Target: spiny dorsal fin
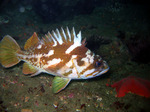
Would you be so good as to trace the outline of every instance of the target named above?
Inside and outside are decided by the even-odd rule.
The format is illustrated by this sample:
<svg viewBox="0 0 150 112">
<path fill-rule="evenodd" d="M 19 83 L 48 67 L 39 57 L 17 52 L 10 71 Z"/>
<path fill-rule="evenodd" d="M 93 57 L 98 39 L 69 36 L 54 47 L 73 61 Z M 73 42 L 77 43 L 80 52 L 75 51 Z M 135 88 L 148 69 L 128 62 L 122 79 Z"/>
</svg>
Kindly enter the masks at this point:
<svg viewBox="0 0 150 112">
<path fill-rule="evenodd" d="M 39 41 L 39 39 L 35 31 L 34 33 L 26 42 L 24 46 L 25 51 L 26 50 L 30 49 L 30 48 L 35 46 Z"/>
<path fill-rule="evenodd" d="M 57 44 L 62 45 L 63 43 L 74 44 L 77 46 L 83 45 L 82 44 L 81 40 L 82 40 L 81 34 L 81 30 L 76 36 L 76 34 L 73 26 L 71 33 L 70 32 L 68 28 L 68 26 L 64 32 L 64 30 L 62 27 L 59 33 L 59 31 L 57 28 L 56 31 L 52 31 L 51 34 L 49 31 L 47 35 L 45 35 L 46 40 L 45 43 L 49 42 L 49 44 L 53 46 L 57 46 Z"/>
</svg>

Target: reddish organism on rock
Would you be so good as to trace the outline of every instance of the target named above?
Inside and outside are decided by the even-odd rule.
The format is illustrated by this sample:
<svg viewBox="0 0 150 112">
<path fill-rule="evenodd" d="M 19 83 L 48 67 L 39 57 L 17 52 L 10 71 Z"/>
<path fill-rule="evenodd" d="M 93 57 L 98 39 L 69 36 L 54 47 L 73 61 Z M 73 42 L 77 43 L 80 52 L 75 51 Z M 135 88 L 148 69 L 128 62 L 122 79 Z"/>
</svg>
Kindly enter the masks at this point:
<svg viewBox="0 0 150 112">
<path fill-rule="evenodd" d="M 140 78 L 134 76 L 130 76 L 128 77 L 123 79 L 119 81 L 114 83 L 114 84 L 111 85 L 111 87 L 116 88 L 117 96 L 117 97 L 121 97 L 125 96 L 125 94 L 130 92 L 141 96 L 148 97 L 146 98 L 150 97 L 150 81 Z"/>
</svg>

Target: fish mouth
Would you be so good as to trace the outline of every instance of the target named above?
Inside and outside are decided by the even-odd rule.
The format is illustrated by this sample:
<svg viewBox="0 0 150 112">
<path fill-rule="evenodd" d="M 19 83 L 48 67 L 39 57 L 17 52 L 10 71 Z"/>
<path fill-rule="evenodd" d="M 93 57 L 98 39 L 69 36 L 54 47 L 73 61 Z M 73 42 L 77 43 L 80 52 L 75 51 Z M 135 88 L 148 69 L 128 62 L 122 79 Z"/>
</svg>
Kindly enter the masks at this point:
<svg viewBox="0 0 150 112">
<path fill-rule="evenodd" d="M 104 61 L 104 69 L 107 70 L 106 73 L 109 69 L 109 67 L 106 61 Z"/>
<path fill-rule="evenodd" d="M 105 73 L 109 70 L 109 67 L 106 61 L 103 61 L 103 67 L 102 71 L 97 74 L 100 75 L 101 75 Z"/>
</svg>

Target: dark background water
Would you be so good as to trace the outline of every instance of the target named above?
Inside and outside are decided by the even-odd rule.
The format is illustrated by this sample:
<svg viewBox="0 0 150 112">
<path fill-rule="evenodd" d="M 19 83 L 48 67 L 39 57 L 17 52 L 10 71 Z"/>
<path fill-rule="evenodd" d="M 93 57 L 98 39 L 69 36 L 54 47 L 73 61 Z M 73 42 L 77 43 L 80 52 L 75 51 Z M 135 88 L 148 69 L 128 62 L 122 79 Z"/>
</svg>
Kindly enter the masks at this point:
<svg viewBox="0 0 150 112">
<path fill-rule="evenodd" d="M 73 1 L 69 0 L 20 0 L 1 0 L 0 3 L 0 12 L 4 14 L 5 13 L 9 10 L 13 11 L 16 9 L 21 10 L 21 8 L 25 8 L 25 10 L 31 8 L 30 10 L 34 11 L 37 15 L 38 16 L 42 19 L 44 23 L 54 22 L 61 21 L 66 19 L 70 19 L 75 16 L 77 15 L 90 14 L 94 11 L 95 8 L 100 7 L 104 7 L 109 8 L 107 7 L 113 8 L 109 10 L 116 10 L 114 9 L 118 10 L 123 7 L 126 8 L 128 8 L 130 4 L 135 5 L 140 5 L 144 7 L 147 14 L 147 15 L 144 16 L 148 16 L 149 7 L 146 1 L 128 0 L 77 0 Z"/>
</svg>

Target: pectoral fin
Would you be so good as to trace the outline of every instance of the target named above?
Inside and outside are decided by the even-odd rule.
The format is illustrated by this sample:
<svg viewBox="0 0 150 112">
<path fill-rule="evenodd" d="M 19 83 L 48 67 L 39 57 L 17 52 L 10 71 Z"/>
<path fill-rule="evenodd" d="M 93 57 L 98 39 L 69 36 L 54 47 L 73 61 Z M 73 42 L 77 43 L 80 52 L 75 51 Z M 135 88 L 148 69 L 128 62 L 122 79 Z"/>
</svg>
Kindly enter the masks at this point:
<svg viewBox="0 0 150 112">
<path fill-rule="evenodd" d="M 30 76 L 32 77 L 37 75 L 41 73 L 42 72 L 38 70 L 33 66 L 27 63 L 24 63 L 23 66 L 23 73 L 26 74 L 32 74 Z"/>
<path fill-rule="evenodd" d="M 23 73 L 26 74 L 32 74 L 38 71 L 37 69 L 36 69 L 31 65 L 27 63 L 24 63 L 23 66 Z"/>
<path fill-rule="evenodd" d="M 54 93 L 58 93 L 59 92 L 66 87 L 69 83 L 71 79 L 67 78 L 59 77 L 55 76 L 57 77 L 54 77 L 54 79 L 52 83 L 52 89 Z"/>
</svg>

